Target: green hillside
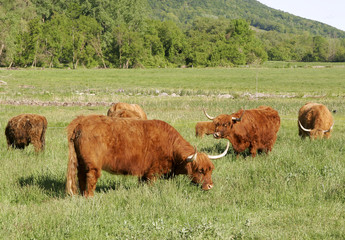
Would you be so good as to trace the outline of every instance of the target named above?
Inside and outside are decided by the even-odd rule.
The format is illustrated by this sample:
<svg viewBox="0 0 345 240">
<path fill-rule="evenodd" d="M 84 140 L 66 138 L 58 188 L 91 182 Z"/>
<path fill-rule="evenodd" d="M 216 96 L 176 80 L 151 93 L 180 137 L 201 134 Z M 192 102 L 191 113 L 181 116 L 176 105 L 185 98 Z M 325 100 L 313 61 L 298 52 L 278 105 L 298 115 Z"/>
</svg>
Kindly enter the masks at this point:
<svg viewBox="0 0 345 240">
<path fill-rule="evenodd" d="M 254 27 L 268 31 L 273 30 L 282 33 L 299 33 L 308 32 L 314 35 L 319 35 L 327 37 L 345 37 L 345 32 L 328 25 L 316 21 L 310 20 L 281 11 L 270 8 L 263 4 L 255 0 L 162 0 L 148 0 L 149 4 L 152 9 L 152 17 L 155 17 L 161 20 L 170 20 L 185 25 L 189 25 L 198 17 L 234 19 L 242 18 L 248 20 Z"/>
<path fill-rule="evenodd" d="M 106 68 L 191 67 L 229 67 L 243 65 L 260 64 L 268 60 L 279 61 L 327 62 L 345 62 L 345 32 L 321 23 L 294 16 L 268 7 L 254 0 L 162 0 L 101 0 L 1 0 L 0 5 L 0 67 L 91 68 L 97 67 Z"/>
</svg>

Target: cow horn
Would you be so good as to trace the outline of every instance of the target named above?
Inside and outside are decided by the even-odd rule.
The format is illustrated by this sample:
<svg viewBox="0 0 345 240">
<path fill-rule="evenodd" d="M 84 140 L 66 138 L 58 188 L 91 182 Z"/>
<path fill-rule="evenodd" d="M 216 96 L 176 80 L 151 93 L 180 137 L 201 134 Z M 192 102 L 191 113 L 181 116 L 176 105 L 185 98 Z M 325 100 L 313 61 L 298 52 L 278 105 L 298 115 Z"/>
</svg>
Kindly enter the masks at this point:
<svg viewBox="0 0 345 240">
<path fill-rule="evenodd" d="M 232 120 L 237 121 L 241 121 L 242 118 L 244 114 L 245 110 L 244 110 L 241 115 L 240 118 L 232 117 Z"/>
<path fill-rule="evenodd" d="M 203 111 L 207 118 L 211 120 L 215 119 L 215 117 L 212 117 L 207 114 L 205 109 L 203 107 Z"/>
<path fill-rule="evenodd" d="M 328 130 L 323 130 L 324 133 L 330 132 L 332 129 L 334 125 L 334 121 L 332 125 Z"/>
<path fill-rule="evenodd" d="M 298 121 L 299 125 L 303 131 L 310 132 L 311 130 L 312 129 L 307 129 L 303 127 L 300 121 Z"/>
<path fill-rule="evenodd" d="M 230 141 L 228 141 L 227 144 L 227 146 L 224 152 L 221 154 L 213 156 L 212 155 L 208 155 L 209 159 L 216 160 L 214 159 L 218 159 L 224 157 L 227 153 L 230 145 Z"/>
<path fill-rule="evenodd" d="M 191 155 L 186 158 L 186 161 L 189 162 L 193 162 L 197 157 L 197 150 L 195 146 L 194 145 L 194 150 L 195 150 L 194 154 Z"/>
</svg>

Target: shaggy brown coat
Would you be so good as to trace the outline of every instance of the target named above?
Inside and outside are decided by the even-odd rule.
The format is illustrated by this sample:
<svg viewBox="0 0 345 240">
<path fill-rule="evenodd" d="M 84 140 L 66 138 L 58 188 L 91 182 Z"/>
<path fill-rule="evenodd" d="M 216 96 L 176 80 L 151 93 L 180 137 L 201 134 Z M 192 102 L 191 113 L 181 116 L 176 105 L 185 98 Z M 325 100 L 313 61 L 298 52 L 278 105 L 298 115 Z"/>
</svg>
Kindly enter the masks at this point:
<svg viewBox="0 0 345 240">
<path fill-rule="evenodd" d="M 114 117 L 122 117 L 137 118 L 145 120 L 147 120 L 147 116 L 145 112 L 139 105 L 135 104 L 131 104 L 120 102 L 113 104 L 110 108 L 107 113 L 107 116 Z"/>
<path fill-rule="evenodd" d="M 131 110 L 123 109 L 122 110 L 118 110 L 114 112 L 109 113 L 108 117 L 109 116 L 111 117 L 124 118 L 129 118 L 142 119 L 140 114 L 137 112 Z"/>
<path fill-rule="evenodd" d="M 240 110 L 237 112 L 230 115 L 224 114 L 217 116 L 213 121 L 216 127 L 214 137 L 217 138 L 225 138 L 229 140 L 233 147 L 234 151 L 237 155 L 249 148 L 252 157 L 256 157 L 257 151 L 267 153 L 272 150 L 276 140 L 278 131 L 280 127 L 280 118 L 278 112 L 270 107 L 266 106 L 261 106 L 255 109 L 245 110 Z"/>
<path fill-rule="evenodd" d="M 331 135 L 332 128 L 334 123 L 333 117 L 331 113 L 325 105 L 316 103 L 307 103 L 300 108 L 298 115 L 298 123 L 299 134 L 302 138 L 309 137 L 312 139 L 320 138 L 324 138 L 328 139 Z M 305 131 L 301 128 L 300 124 L 306 129 L 311 131 Z"/>
<path fill-rule="evenodd" d="M 205 190 L 212 188 L 213 184 L 211 177 L 214 166 L 206 154 L 198 152 L 195 160 L 191 162 L 187 161 L 187 157 L 189 157 L 195 153 L 194 147 L 188 142 L 171 126 L 165 122 L 158 120 L 141 120 L 125 118 L 110 118 L 106 116 L 98 115 L 92 115 L 88 116 L 80 116 L 73 120 L 67 127 L 69 151 L 69 161 L 68 165 L 66 189 L 67 193 L 72 195 L 77 193 L 76 174 L 78 175 L 79 187 L 81 194 L 85 196 L 93 196 L 97 181 L 101 174 L 101 170 L 107 171 L 113 174 L 134 175 L 139 177 L 139 180 L 146 181 L 152 181 L 162 175 L 169 177 L 180 174 L 187 174 L 192 180 L 192 182 L 202 184 L 202 189 Z"/>
<path fill-rule="evenodd" d="M 207 121 L 203 121 L 201 122 L 197 122 L 196 126 L 195 127 L 195 133 L 196 137 L 197 137 L 204 138 L 202 137 L 206 134 L 207 135 L 214 134 L 215 130 L 215 126 L 213 122 Z"/>
<path fill-rule="evenodd" d="M 31 143 L 32 143 L 36 152 L 44 150 L 45 144 L 45 134 L 47 127 L 47 121 L 45 117 L 40 115 L 34 114 L 21 114 L 10 119 L 5 129 L 5 133 L 7 141 L 8 149 L 11 145 L 11 147 L 16 148 L 23 149 Z"/>
</svg>

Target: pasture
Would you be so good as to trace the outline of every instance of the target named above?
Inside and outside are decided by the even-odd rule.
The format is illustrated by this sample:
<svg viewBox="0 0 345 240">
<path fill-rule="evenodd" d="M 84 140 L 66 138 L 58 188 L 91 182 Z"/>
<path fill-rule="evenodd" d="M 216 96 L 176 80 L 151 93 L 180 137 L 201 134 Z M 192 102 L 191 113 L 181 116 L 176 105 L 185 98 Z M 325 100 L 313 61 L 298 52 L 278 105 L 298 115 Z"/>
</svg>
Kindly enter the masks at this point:
<svg viewBox="0 0 345 240">
<path fill-rule="evenodd" d="M 257 68 L 205 69 L 72 70 L 5 70 L 0 70 L 0 191 L 0 239 L 345 239 L 345 66 L 340 64 L 323 67 L 301 67 L 281 66 L 275 62 Z M 223 159 L 214 160 L 215 168 L 212 175 L 214 188 L 206 192 L 191 183 L 187 176 L 158 180 L 152 185 L 140 184 L 136 177 L 113 175 L 103 172 L 93 198 L 86 199 L 80 196 L 70 197 L 65 195 L 65 186 L 68 152 L 65 127 L 77 116 L 83 114 L 106 114 L 111 103 L 120 101 L 139 104 L 146 112 L 149 119 L 161 119 L 175 127 L 185 139 L 201 150 L 214 155 L 224 150 L 227 141 L 206 136 L 202 139 L 195 138 L 195 122 L 207 120 L 202 111 L 203 105 L 211 116 L 234 112 L 241 108 L 248 109 L 268 104 L 280 113 L 281 125 L 275 146 L 269 155 L 261 154 L 254 158 L 242 156 L 236 158 L 231 149 Z M 8 150 L 4 130 L 9 118 L 22 113 L 32 113 L 44 115 L 48 121 L 46 136 L 46 150 L 42 153 L 36 154 L 32 145 L 23 150 Z M 328 140 L 301 140 L 298 135 L 297 116 L 299 108 L 308 101 L 323 103 L 331 110 L 337 110 L 332 137 Z"/>
</svg>

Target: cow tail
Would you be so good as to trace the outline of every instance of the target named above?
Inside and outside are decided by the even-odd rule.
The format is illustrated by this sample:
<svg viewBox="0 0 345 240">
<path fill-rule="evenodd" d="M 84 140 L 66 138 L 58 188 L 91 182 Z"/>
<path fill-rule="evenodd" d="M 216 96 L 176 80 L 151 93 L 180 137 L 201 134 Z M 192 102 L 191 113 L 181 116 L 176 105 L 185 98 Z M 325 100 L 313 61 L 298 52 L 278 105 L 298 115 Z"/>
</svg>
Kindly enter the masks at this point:
<svg viewBox="0 0 345 240">
<path fill-rule="evenodd" d="M 66 191 L 67 194 L 72 196 L 76 194 L 77 192 L 76 176 L 77 172 L 77 159 L 74 142 L 76 135 L 74 129 L 68 129 L 68 142 L 69 154 L 67 172 Z"/>
<path fill-rule="evenodd" d="M 43 127 L 40 139 L 42 147 L 41 145 L 41 149 L 43 150 L 45 149 L 45 135 L 47 127 L 47 123 L 43 123 Z"/>
</svg>

